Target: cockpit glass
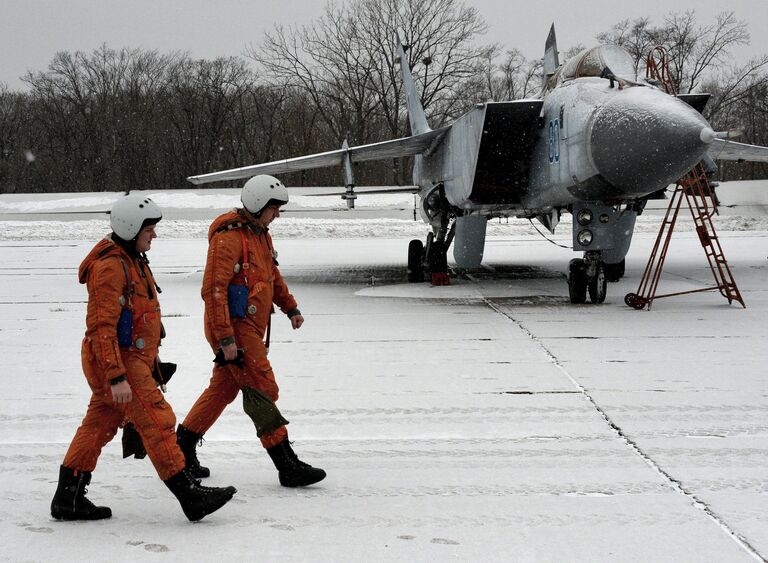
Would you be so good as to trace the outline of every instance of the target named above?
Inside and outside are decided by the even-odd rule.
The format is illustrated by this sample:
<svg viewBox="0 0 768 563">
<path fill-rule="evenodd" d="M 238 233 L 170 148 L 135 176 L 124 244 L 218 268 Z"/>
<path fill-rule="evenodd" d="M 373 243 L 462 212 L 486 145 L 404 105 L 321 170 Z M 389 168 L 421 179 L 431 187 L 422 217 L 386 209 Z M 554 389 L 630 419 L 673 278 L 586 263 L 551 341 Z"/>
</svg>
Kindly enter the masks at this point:
<svg viewBox="0 0 768 563">
<path fill-rule="evenodd" d="M 603 45 L 582 51 L 567 62 L 563 69 L 563 80 L 585 77 L 600 77 L 606 66 L 612 74 L 618 78 L 633 82 L 637 81 L 636 71 L 633 59 L 624 49 L 615 45 Z"/>
<path fill-rule="evenodd" d="M 601 56 L 605 64 L 616 77 L 634 82 L 637 78 L 635 63 L 631 56 L 621 47 L 614 45 L 606 45 L 599 48 Z"/>
</svg>

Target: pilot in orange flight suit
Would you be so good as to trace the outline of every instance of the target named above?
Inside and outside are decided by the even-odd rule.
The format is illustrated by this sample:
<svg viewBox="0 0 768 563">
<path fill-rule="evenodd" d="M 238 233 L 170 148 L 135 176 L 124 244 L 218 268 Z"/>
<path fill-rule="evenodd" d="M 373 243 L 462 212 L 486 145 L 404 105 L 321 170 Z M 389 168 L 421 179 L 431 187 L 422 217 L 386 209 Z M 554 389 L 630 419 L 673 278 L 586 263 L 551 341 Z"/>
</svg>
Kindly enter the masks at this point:
<svg viewBox="0 0 768 563">
<path fill-rule="evenodd" d="M 295 330 L 303 324 L 303 318 L 279 271 L 271 237 L 267 228 L 273 219 L 279 217 L 280 207 L 288 202 L 288 191 L 280 181 L 271 176 L 261 175 L 248 179 L 241 193 L 243 207 L 218 217 L 209 228 L 209 246 L 201 296 L 205 302 L 205 335 L 218 358 L 210 382 L 177 430 L 178 441 L 186 457 L 187 465 L 196 477 L 210 476 L 209 468 L 199 465 L 195 446 L 242 389 L 244 410 L 253 421 L 262 444 L 278 470 L 280 484 L 287 487 L 306 486 L 322 480 L 326 473 L 299 460 L 288 441 L 287 422 L 275 405 L 279 390 L 267 354 L 264 338 L 269 335 L 269 325 L 274 303 L 288 316 Z"/>
<path fill-rule="evenodd" d="M 236 492 L 233 487 L 220 488 L 202 487 L 186 468 L 185 458 L 176 442 L 174 412 L 159 389 L 152 372 L 159 367 L 158 351 L 162 329 L 157 287 L 145 254 L 156 236 L 155 225 L 163 217 L 160 209 L 151 199 L 139 194 L 130 194 L 117 201 L 110 212 L 112 234 L 96 244 L 80 266 L 79 282 L 87 285 L 88 301 L 85 338 L 82 343 L 81 355 L 83 370 L 92 394 L 86 414 L 71 443 L 60 468 L 59 483 L 50 509 L 53 518 L 68 520 L 92 520 L 112 517 L 110 508 L 95 506 L 84 496 L 102 449 L 113 437 L 126 418 L 134 425 L 159 476 L 179 500 L 184 512 L 190 520 L 199 520 L 224 505 Z"/>
</svg>

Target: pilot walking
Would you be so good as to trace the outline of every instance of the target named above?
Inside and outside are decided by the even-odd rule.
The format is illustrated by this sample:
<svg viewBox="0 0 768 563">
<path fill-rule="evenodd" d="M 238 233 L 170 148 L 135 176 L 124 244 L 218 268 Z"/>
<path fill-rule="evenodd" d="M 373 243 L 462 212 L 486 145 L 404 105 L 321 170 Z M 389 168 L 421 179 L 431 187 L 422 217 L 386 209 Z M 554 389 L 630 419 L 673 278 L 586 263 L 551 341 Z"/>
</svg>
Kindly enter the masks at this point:
<svg viewBox="0 0 768 563">
<path fill-rule="evenodd" d="M 271 365 L 266 356 L 273 303 L 288 317 L 293 329 L 301 328 L 304 319 L 280 272 L 268 226 L 280 215 L 280 207 L 288 203 L 288 190 L 278 179 L 265 174 L 249 178 L 241 192 L 242 207 L 220 216 L 212 224 L 208 232 L 209 245 L 202 287 L 202 297 L 205 303 L 205 335 L 217 358 L 210 382 L 177 430 L 178 440 L 188 465 L 197 477 L 210 476 L 209 468 L 200 465 L 196 453 L 196 444 L 242 390 L 244 412 L 252 419 L 261 442 L 277 468 L 280 485 L 287 487 L 299 487 L 313 484 L 325 478 L 326 473 L 299 460 L 289 443 L 285 419 L 275 405 L 279 391 Z"/>
<path fill-rule="evenodd" d="M 118 200 L 111 209 L 110 220 L 113 232 L 95 246 L 80 265 L 79 282 L 87 285 L 88 299 L 85 336 L 82 343 L 81 356 L 84 374 L 92 392 L 86 414 L 70 445 L 60 468 L 58 486 L 51 504 L 51 517 L 66 520 L 97 520 L 111 517 L 111 508 L 94 505 L 85 494 L 103 447 L 112 439 L 125 419 L 134 425 L 159 476 L 179 501 L 186 516 L 194 522 L 220 508 L 230 500 L 236 491 L 234 487 L 217 488 L 201 486 L 186 467 L 185 458 L 176 442 L 174 412 L 159 389 L 152 371 L 159 368 L 158 349 L 162 335 L 161 315 L 156 285 L 145 254 L 156 236 L 155 227 L 162 217 L 161 209 L 150 199 L 140 194 L 130 194 Z"/>
</svg>

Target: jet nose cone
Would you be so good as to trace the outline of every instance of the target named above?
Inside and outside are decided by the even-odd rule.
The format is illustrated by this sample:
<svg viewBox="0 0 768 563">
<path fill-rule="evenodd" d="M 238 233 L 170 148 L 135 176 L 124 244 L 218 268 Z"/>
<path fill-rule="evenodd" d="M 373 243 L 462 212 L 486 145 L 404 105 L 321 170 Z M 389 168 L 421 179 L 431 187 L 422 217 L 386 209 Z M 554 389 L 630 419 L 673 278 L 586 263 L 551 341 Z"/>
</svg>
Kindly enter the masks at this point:
<svg viewBox="0 0 768 563">
<path fill-rule="evenodd" d="M 703 127 L 700 133 L 700 137 L 701 141 L 707 145 L 711 144 L 715 138 L 715 132 L 709 127 Z"/>
<path fill-rule="evenodd" d="M 699 113 L 680 100 L 655 89 L 636 87 L 620 92 L 594 116 L 590 138 L 591 155 L 595 167 L 606 180 L 625 194 L 639 196 L 655 191 L 675 181 L 691 169 L 705 154 L 715 135 L 708 123 Z"/>
</svg>

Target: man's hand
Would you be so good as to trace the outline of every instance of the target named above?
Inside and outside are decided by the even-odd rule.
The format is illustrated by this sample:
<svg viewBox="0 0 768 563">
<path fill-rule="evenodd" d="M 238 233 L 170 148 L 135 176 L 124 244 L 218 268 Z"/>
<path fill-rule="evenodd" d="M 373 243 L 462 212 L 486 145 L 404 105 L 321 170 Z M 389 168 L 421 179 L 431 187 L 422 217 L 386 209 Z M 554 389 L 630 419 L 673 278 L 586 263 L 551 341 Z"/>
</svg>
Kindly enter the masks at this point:
<svg viewBox="0 0 768 563">
<path fill-rule="evenodd" d="M 113 401 L 118 404 L 125 404 L 129 403 L 132 399 L 132 391 L 130 386 L 127 380 L 124 380 L 116 384 L 110 386 L 111 390 L 112 396 Z"/>
<path fill-rule="evenodd" d="M 303 324 L 304 320 L 303 315 L 300 314 L 290 317 L 291 324 L 293 329 L 299 329 Z"/>
<path fill-rule="evenodd" d="M 228 361 L 233 360 L 237 358 L 237 345 L 233 341 L 233 343 L 220 347 L 224 355 L 224 359 Z"/>
<path fill-rule="evenodd" d="M 213 362 L 218 366 L 233 365 L 241 368 L 245 368 L 244 350 L 240 348 L 236 349 L 236 355 L 234 359 L 229 360 L 225 358 L 223 349 L 219 348 L 215 355 Z"/>
</svg>

